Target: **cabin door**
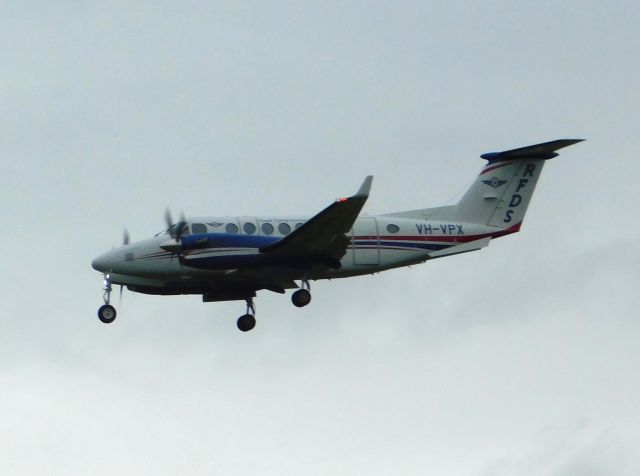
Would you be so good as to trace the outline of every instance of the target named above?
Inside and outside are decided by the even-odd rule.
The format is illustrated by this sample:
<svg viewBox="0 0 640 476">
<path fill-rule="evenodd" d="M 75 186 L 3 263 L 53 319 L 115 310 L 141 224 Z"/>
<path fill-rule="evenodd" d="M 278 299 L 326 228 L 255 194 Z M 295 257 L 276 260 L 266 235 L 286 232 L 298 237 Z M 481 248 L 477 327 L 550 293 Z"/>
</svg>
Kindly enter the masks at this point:
<svg viewBox="0 0 640 476">
<path fill-rule="evenodd" d="M 354 254 L 354 265 L 379 265 L 379 239 L 376 218 L 364 217 L 362 218 L 357 218 L 352 229 L 352 242 Z"/>
</svg>

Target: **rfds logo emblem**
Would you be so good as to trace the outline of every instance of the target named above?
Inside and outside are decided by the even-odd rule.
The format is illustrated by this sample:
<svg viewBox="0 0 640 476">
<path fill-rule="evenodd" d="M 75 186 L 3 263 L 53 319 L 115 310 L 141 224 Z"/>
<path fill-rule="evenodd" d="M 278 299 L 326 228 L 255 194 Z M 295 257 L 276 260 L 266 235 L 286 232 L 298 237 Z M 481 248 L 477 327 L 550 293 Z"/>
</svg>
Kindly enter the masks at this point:
<svg viewBox="0 0 640 476">
<path fill-rule="evenodd" d="M 496 189 L 507 183 L 507 180 L 501 180 L 497 177 L 493 177 L 489 180 L 485 180 L 481 182 Z"/>
</svg>

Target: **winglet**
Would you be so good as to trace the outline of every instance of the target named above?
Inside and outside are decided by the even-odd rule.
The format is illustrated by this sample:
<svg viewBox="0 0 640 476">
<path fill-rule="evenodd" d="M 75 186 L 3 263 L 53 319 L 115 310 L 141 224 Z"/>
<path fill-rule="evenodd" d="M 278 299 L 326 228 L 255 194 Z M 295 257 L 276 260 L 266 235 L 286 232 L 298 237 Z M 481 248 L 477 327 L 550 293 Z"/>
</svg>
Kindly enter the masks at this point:
<svg viewBox="0 0 640 476">
<path fill-rule="evenodd" d="M 374 176 L 370 175 L 365 178 L 360 188 L 354 197 L 368 197 L 371 188 L 373 177 Z"/>
<path fill-rule="evenodd" d="M 282 255 L 307 257 L 315 262 L 319 259 L 330 266 L 338 262 L 343 256 L 350 241 L 346 236 L 368 198 L 372 182 L 374 176 L 367 176 L 356 194 L 350 197 L 340 198 L 319 213 L 308 220 L 301 226 L 277 242 L 260 248 L 260 253 L 278 253 Z"/>
<path fill-rule="evenodd" d="M 524 159 L 538 159 L 545 160 L 553 158 L 559 155 L 556 151 L 562 148 L 575 144 L 585 139 L 561 139 L 553 141 L 515 149 L 498 152 L 491 152 L 480 155 L 482 159 L 489 160 L 489 164 L 511 160 Z"/>
</svg>

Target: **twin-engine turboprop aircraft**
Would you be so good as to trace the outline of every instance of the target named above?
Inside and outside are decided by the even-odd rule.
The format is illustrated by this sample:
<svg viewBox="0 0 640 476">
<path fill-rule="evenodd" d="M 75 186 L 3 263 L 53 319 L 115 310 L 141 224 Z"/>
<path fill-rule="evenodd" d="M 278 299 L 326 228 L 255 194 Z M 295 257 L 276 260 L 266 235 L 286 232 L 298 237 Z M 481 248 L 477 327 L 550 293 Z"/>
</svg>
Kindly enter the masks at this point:
<svg viewBox="0 0 640 476">
<path fill-rule="evenodd" d="M 298 307 L 306 306 L 311 300 L 309 281 L 364 275 L 485 248 L 492 239 L 518 232 L 545 161 L 557 156 L 557 150 L 582 141 L 575 139 L 563 139 L 512 150 L 488 153 L 480 156 L 488 161 L 475 181 L 456 205 L 371 216 L 358 216 L 368 197 L 373 177 L 367 177 L 355 195 L 337 200 L 312 218 L 233 217 L 180 219 L 175 224 L 167 212 L 167 229 L 151 239 L 130 243 L 126 231 L 123 245 L 94 259 L 92 267 L 104 274 L 104 305 L 98 309 L 98 318 L 106 324 L 116 319 L 116 309 L 109 304 L 112 285 L 126 286 L 130 291 L 159 295 L 200 294 L 204 302 L 236 300 L 246 300 L 247 310 L 237 321 L 238 329 L 247 332 L 256 325 L 253 298 L 260 289 L 279 293 L 298 288 L 292 295 L 292 303 Z"/>
</svg>

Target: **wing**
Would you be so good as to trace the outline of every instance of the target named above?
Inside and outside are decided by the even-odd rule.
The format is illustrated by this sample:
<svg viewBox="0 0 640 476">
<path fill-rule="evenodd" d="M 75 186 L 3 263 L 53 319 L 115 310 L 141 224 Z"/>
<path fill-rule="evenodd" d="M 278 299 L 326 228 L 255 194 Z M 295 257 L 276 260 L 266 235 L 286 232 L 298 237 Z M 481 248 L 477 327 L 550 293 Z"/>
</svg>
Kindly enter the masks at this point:
<svg viewBox="0 0 640 476">
<path fill-rule="evenodd" d="M 317 257 L 328 257 L 334 266 L 343 255 L 350 241 L 346 235 L 351 228 L 354 222 L 368 198 L 373 176 L 367 176 L 358 192 L 351 197 L 339 199 L 306 222 L 299 228 L 279 241 L 261 248 L 259 252 L 279 256 L 312 258 Z"/>
</svg>

